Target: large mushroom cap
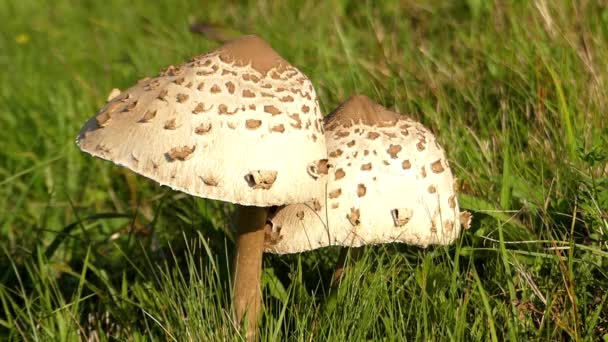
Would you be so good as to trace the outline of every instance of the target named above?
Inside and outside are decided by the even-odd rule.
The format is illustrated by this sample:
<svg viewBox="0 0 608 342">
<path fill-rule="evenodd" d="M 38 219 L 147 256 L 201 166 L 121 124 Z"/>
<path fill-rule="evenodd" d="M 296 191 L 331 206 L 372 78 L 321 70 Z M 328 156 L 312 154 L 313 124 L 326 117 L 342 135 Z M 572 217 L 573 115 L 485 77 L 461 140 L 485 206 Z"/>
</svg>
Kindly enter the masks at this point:
<svg viewBox="0 0 608 342">
<path fill-rule="evenodd" d="M 398 242 L 422 246 L 433 244 L 448 244 L 458 236 L 461 224 L 459 207 L 453 184 L 454 180 L 443 150 L 429 130 L 406 116 L 392 112 L 363 96 L 354 96 L 344 103 L 326 118 L 325 132 L 329 155 L 329 173 L 326 201 L 291 205 L 282 208 L 273 215 L 271 230 L 267 232 L 266 251 L 277 253 L 294 253 L 332 245 L 355 247 L 370 244 Z"/>
<path fill-rule="evenodd" d="M 215 51 L 194 58 L 181 66 L 168 68 L 153 78 L 146 78 L 118 95 L 114 92 L 107 105 L 85 124 L 76 141 L 83 151 L 126 167 L 171 188 L 197 196 L 247 205 L 266 206 L 309 201 L 323 196 L 325 176 L 318 166 L 324 164 L 327 158 L 321 116 L 315 91 L 309 79 L 277 54 L 267 43 L 255 36 L 246 36 L 228 43 Z"/>
</svg>

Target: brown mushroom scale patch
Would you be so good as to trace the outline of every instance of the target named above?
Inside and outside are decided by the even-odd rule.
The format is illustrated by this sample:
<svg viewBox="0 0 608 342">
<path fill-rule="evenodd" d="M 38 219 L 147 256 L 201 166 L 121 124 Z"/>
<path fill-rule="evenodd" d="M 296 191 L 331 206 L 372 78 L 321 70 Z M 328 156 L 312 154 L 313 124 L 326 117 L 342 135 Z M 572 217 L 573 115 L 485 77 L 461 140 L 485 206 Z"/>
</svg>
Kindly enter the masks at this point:
<svg viewBox="0 0 608 342">
<path fill-rule="evenodd" d="M 256 129 L 260 127 L 262 123 L 262 121 L 261 120 L 249 119 L 247 120 L 246 121 L 246 125 L 245 123 L 246 128 L 251 129 Z"/>
<path fill-rule="evenodd" d="M 245 179 L 251 188 L 256 189 L 262 189 L 266 190 L 271 188 L 277 178 L 277 171 L 273 170 L 255 170 L 245 175 Z"/>
<path fill-rule="evenodd" d="M 404 160 L 402 163 L 402 168 L 406 170 L 411 168 L 411 162 L 408 160 Z"/>
<path fill-rule="evenodd" d="M 421 152 L 425 150 L 425 146 L 423 142 L 422 143 L 421 141 L 416 144 L 417 148 L 417 150 Z"/>
<path fill-rule="evenodd" d="M 320 211 L 322 207 L 321 206 L 320 202 L 317 200 L 313 200 L 312 204 L 313 210 L 318 212 L 319 211 Z"/>
<path fill-rule="evenodd" d="M 296 217 L 300 220 L 303 220 L 304 218 L 304 211 L 299 211 L 296 213 Z"/>
<path fill-rule="evenodd" d="M 305 105 L 303 105 L 301 109 L 303 113 L 308 113 L 310 111 L 310 107 Z"/>
<path fill-rule="evenodd" d="M 296 122 L 294 123 L 289 124 L 296 129 L 301 129 L 302 127 L 302 122 L 299 116 L 299 114 L 293 114 L 288 116 Z"/>
<path fill-rule="evenodd" d="M 355 208 L 351 208 L 350 211 L 350 213 L 346 215 L 351 225 L 356 226 L 360 224 L 360 210 Z"/>
<path fill-rule="evenodd" d="M 367 137 L 369 139 L 374 140 L 380 136 L 380 134 L 376 132 L 368 132 Z"/>
<path fill-rule="evenodd" d="M 192 112 L 193 114 L 197 114 L 201 113 L 206 112 L 212 109 L 213 105 L 212 104 L 209 108 L 205 108 L 205 104 L 201 102 L 200 104 L 199 102 Z"/>
<path fill-rule="evenodd" d="M 271 131 L 275 132 L 282 133 L 285 131 L 284 125 L 282 124 L 278 124 L 280 125 L 273 126 L 271 129 Z"/>
<path fill-rule="evenodd" d="M 141 123 L 146 123 L 153 119 L 156 115 L 157 114 L 157 110 L 147 110 L 144 114 L 144 116 L 138 121 Z"/>
<path fill-rule="evenodd" d="M 387 150 L 387 151 L 393 160 L 397 158 L 397 154 L 402 150 L 402 147 L 399 145 L 395 145 L 391 144 Z"/>
<path fill-rule="evenodd" d="M 176 119 L 174 118 L 171 119 L 166 121 L 164 125 L 164 129 L 171 130 L 175 130 L 177 127 L 176 123 Z"/>
<path fill-rule="evenodd" d="M 211 130 L 212 126 L 211 123 L 202 123 L 196 128 L 195 129 L 195 133 L 199 135 L 202 135 L 207 133 Z"/>
<path fill-rule="evenodd" d="M 421 169 L 421 174 L 424 179 L 427 175 L 426 171 L 424 166 L 422 166 Z"/>
<path fill-rule="evenodd" d="M 364 184 L 358 184 L 357 189 L 357 193 L 358 197 L 361 197 L 365 195 L 366 193 L 366 188 Z"/>
<path fill-rule="evenodd" d="M 210 91 L 212 94 L 216 94 L 221 92 L 221 88 L 217 85 L 213 85 L 210 90 Z"/>
<path fill-rule="evenodd" d="M 371 162 L 369 163 L 364 164 L 361 166 L 361 170 L 364 171 L 368 171 L 372 169 L 372 164 Z"/>
<path fill-rule="evenodd" d="M 333 158 L 338 157 L 341 155 L 342 155 L 343 151 L 340 149 L 338 149 L 329 153 L 329 156 Z"/>
<path fill-rule="evenodd" d="M 328 159 L 320 159 L 317 163 L 317 170 L 318 174 L 327 175 L 330 166 L 328 162 Z"/>
<path fill-rule="evenodd" d="M 180 93 L 176 95 L 177 102 L 182 103 L 186 102 L 188 100 L 189 96 L 189 95 L 181 93 Z"/>
<path fill-rule="evenodd" d="M 391 210 L 391 215 L 393 219 L 394 225 L 396 227 L 400 227 L 406 224 L 410 221 L 413 216 L 413 210 L 409 208 L 399 208 Z"/>
<path fill-rule="evenodd" d="M 283 112 L 276 107 L 272 105 L 265 105 L 264 108 L 264 112 L 268 113 L 272 115 L 278 115 L 282 113 Z"/>
<path fill-rule="evenodd" d="M 219 183 L 217 179 L 215 177 L 211 176 L 201 176 L 201 179 L 205 185 L 210 186 L 217 186 Z"/>
<path fill-rule="evenodd" d="M 195 151 L 195 146 L 184 146 L 180 147 L 175 147 L 170 150 L 167 154 L 170 159 L 172 160 L 176 160 L 183 161 L 189 158 L 191 154 Z"/>
<path fill-rule="evenodd" d="M 440 173 L 444 171 L 443 164 L 442 166 L 441 160 L 437 160 L 431 164 L 431 168 L 434 173 Z"/>
<path fill-rule="evenodd" d="M 336 170 L 335 175 L 335 180 L 338 180 L 344 177 L 345 175 L 345 171 L 341 168 L 340 168 Z"/>
<path fill-rule="evenodd" d="M 453 221 L 449 220 L 445 220 L 443 227 L 444 227 L 445 231 L 450 232 L 454 231 L 453 230 L 453 225 L 454 227 Z"/>
<path fill-rule="evenodd" d="M 455 201 L 456 196 L 454 195 L 450 195 L 448 199 L 448 204 L 451 209 L 455 209 L 456 205 L 456 199 Z"/>
<path fill-rule="evenodd" d="M 428 192 L 431 193 L 435 193 L 436 191 L 436 187 L 432 185 L 431 184 L 428 188 Z"/>
<path fill-rule="evenodd" d="M 228 81 L 230 82 L 226 82 L 225 85 L 228 90 L 228 92 L 233 95 L 236 89 L 236 88 L 234 84 L 235 83 Z"/>
<path fill-rule="evenodd" d="M 353 147 L 355 144 L 356 143 L 355 140 L 351 140 L 351 141 L 347 143 L 348 148 L 349 147 Z"/>
<path fill-rule="evenodd" d="M 338 138 L 348 137 L 347 136 L 351 133 L 348 131 L 339 131 L 335 133 L 335 136 Z"/>
<path fill-rule="evenodd" d="M 342 192 L 342 190 L 341 189 L 338 189 L 334 190 L 329 193 L 329 197 L 330 199 L 334 199 L 340 196 Z"/>
<path fill-rule="evenodd" d="M 242 96 L 246 98 L 253 98 L 255 97 L 255 93 L 250 90 L 246 89 L 245 88 L 242 92 Z"/>
<path fill-rule="evenodd" d="M 108 123 L 111 118 L 110 114 L 108 112 L 104 112 L 96 116 L 96 122 L 99 127 L 105 127 Z"/>
</svg>

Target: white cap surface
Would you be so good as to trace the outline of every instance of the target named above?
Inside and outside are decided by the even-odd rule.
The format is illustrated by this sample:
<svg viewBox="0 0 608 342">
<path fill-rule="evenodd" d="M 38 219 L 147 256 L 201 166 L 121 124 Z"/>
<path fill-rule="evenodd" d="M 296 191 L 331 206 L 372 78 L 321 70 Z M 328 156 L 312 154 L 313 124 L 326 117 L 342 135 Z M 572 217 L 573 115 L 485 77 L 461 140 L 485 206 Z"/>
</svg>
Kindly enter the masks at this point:
<svg viewBox="0 0 608 342">
<path fill-rule="evenodd" d="M 255 36 L 245 36 L 229 43 L 210 53 L 196 57 L 179 67 L 169 67 L 156 77 L 143 79 L 136 85 L 120 93 L 113 91 L 106 106 L 85 124 L 78 136 L 77 143 L 83 151 L 126 167 L 171 188 L 197 196 L 247 205 L 268 206 L 309 201 L 323 197 L 326 174 L 317 172 L 318 166 L 328 162 L 320 110 L 315 91 L 309 79 L 277 54 L 267 43 Z"/>
<path fill-rule="evenodd" d="M 329 155 L 329 174 L 326 200 L 285 206 L 279 209 L 271 218 L 272 226 L 266 235 L 266 251 L 277 253 L 294 253 L 331 245 L 355 247 L 370 244 L 399 242 L 421 246 L 451 243 L 458 235 L 461 228 L 460 213 L 452 174 L 443 150 L 431 132 L 420 124 L 405 116 L 390 111 L 363 96 L 356 96 L 351 98 L 326 118 L 325 132 Z M 465 225 L 471 219 L 465 215 Z"/>
</svg>

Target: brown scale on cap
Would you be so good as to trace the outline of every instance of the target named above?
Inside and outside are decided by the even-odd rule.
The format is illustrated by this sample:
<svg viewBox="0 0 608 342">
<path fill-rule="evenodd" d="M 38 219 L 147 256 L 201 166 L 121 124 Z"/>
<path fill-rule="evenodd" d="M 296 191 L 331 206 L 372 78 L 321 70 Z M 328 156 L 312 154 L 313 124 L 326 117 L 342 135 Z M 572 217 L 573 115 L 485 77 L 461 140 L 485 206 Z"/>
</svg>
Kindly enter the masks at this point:
<svg viewBox="0 0 608 342">
<path fill-rule="evenodd" d="M 157 110 L 148 110 L 144 113 L 143 117 L 137 122 L 144 123 L 146 123 L 152 120 L 156 116 L 157 112 Z"/>
<path fill-rule="evenodd" d="M 335 175 L 335 180 L 338 180 L 342 178 L 346 175 L 345 171 L 341 168 L 340 168 L 336 170 Z"/>
<path fill-rule="evenodd" d="M 215 84 L 210 88 L 210 92 L 213 94 L 221 93 L 221 88 L 216 84 Z"/>
<path fill-rule="evenodd" d="M 321 210 L 322 208 L 322 207 L 319 201 L 317 200 L 313 200 L 312 205 L 313 210 L 317 212 Z"/>
<path fill-rule="evenodd" d="M 291 96 L 289 95 L 283 97 L 282 98 L 281 96 L 280 101 L 285 102 L 293 102 L 294 100 L 295 99 Z"/>
<path fill-rule="evenodd" d="M 299 211 L 296 213 L 296 217 L 300 220 L 303 220 L 304 218 L 304 211 Z"/>
<path fill-rule="evenodd" d="M 214 187 L 218 185 L 219 183 L 217 179 L 213 176 L 202 176 L 200 177 L 204 184 L 208 186 L 212 186 Z"/>
<path fill-rule="evenodd" d="M 341 189 L 337 189 L 332 191 L 329 193 L 329 198 L 332 199 L 338 198 L 341 195 L 342 191 Z"/>
<path fill-rule="evenodd" d="M 164 129 L 171 130 L 175 130 L 177 127 L 176 123 L 176 119 L 174 118 L 171 119 L 166 121 L 164 125 Z"/>
<path fill-rule="evenodd" d="M 176 98 L 177 102 L 182 103 L 186 102 L 188 100 L 189 96 L 189 95 L 181 93 L 178 93 L 176 96 Z"/>
<path fill-rule="evenodd" d="M 291 126 L 297 129 L 301 129 L 302 127 L 302 122 L 299 116 L 300 115 L 296 113 L 296 114 L 289 115 L 289 119 L 290 118 L 296 122 L 294 123 L 290 123 Z"/>
<path fill-rule="evenodd" d="M 226 82 L 225 85 L 227 89 L 230 94 L 234 94 L 236 87 L 234 83 L 230 81 L 228 82 Z"/>
<path fill-rule="evenodd" d="M 308 113 L 310 111 L 310 107 L 306 105 L 303 105 L 301 109 L 302 112 L 304 113 Z"/>
<path fill-rule="evenodd" d="M 277 178 L 277 171 L 273 170 L 256 170 L 249 173 L 249 174 L 245 175 L 245 179 L 251 188 L 255 189 L 262 189 L 266 190 L 271 188 Z"/>
<path fill-rule="evenodd" d="M 421 169 L 421 174 L 424 179 L 427 175 L 426 171 L 424 166 L 422 166 Z"/>
<path fill-rule="evenodd" d="M 352 226 L 356 226 L 360 224 L 360 210 L 353 207 L 353 208 L 350 209 L 350 213 L 346 215 L 348 219 Z"/>
<path fill-rule="evenodd" d="M 387 150 L 387 153 L 390 155 L 392 159 L 396 159 L 397 158 L 397 154 L 402 150 L 402 147 L 399 145 L 395 145 L 391 144 Z"/>
<path fill-rule="evenodd" d="M 162 89 L 157 96 L 157 99 L 164 101 L 165 101 L 168 94 L 168 90 L 166 89 Z"/>
<path fill-rule="evenodd" d="M 271 131 L 275 132 L 282 133 L 285 131 L 284 125 L 282 124 L 278 124 L 280 125 L 276 125 L 271 128 Z"/>
<path fill-rule="evenodd" d="M 211 130 L 212 126 L 212 124 L 210 123 L 203 123 L 196 127 L 195 129 L 195 133 L 199 135 L 203 135 L 207 133 Z"/>
<path fill-rule="evenodd" d="M 260 127 L 262 123 L 262 120 L 248 119 L 245 124 L 246 128 L 251 129 L 256 129 Z"/>
<path fill-rule="evenodd" d="M 436 187 L 432 185 L 430 185 L 427 190 L 428 190 L 429 193 L 435 193 L 436 191 Z"/>
<path fill-rule="evenodd" d="M 372 164 L 371 162 L 369 163 L 364 164 L 361 166 L 361 170 L 364 171 L 368 171 L 372 170 Z"/>
<path fill-rule="evenodd" d="M 440 173 L 444 171 L 443 164 L 442 166 L 441 160 L 437 160 L 431 164 L 431 168 L 433 173 Z"/>
<path fill-rule="evenodd" d="M 418 151 L 421 152 L 425 150 L 425 146 L 423 142 L 419 141 L 416 145 Z"/>
<path fill-rule="evenodd" d="M 307 173 L 314 179 L 318 179 L 321 175 L 327 175 L 328 173 L 329 166 L 328 161 L 327 159 L 321 159 L 308 165 L 307 169 Z"/>
<path fill-rule="evenodd" d="M 455 209 L 456 205 L 456 199 L 455 201 L 456 196 L 454 195 L 450 195 L 448 199 L 448 204 L 451 209 Z"/>
<path fill-rule="evenodd" d="M 358 184 L 357 187 L 357 193 L 358 197 L 363 197 L 366 193 L 366 188 L 364 184 Z"/>
<path fill-rule="evenodd" d="M 108 123 L 111 118 L 110 114 L 107 112 L 102 112 L 102 113 L 96 116 L 96 122 L 99 127 L 105 127 Z"/>
<path fill-rule="evenodd" d="M 272 115 L 278 115 L 282 113 L 283 112 L 276 107 L 272 105 L 265 105 L 264 108 L 264 112 L 268 113 Z"/>
<path fill-rule="evenodd" d="M 413 216 L 413 210 L 409 208 L 397 208 L 399 209 L 395 209 L 391 210 L 391 215 L 393 219 L 394 225 L 395 227 L 399 227 L 403 226 L 409 222 Z"/>
<path fill-rule="evenodd" d="M 380 134 L 376 132 L 368 132 L 367 137 L 369 139 L 374 140 L 380 136 Z"/>
<path fill-rule="evenodd" d="M 247 98 L 254 98 L 256 96 L 254 92 L 248 89 L 244 89 L 242 92 L 242 97 Z"/>
<path fill-rule="evenodd" d="M 184 146 L 180 147 L 176 147 L 172 148 L 169 152 L 167 152 L 168 159 L 172 161 L 178 160 L 180 161 L 184 161 L 188 159 L 192 154 L 195 150 L 196 146 Z"/>
<path fill-rule="evenodd" d="M 218 107 L 218 114 L 228 115 L 232 115 L 238 112 L 239 110 L 239 108 L 238 107 L 231 111 L 228 110 L 228 106 L 224 104 L 220 104 Z"/>
<path fill-rule="evenodd" d="M 351 133 L 348 131 L 339 131 L 335 133 L 335 137 L 340 138 L 346 137 Z"/>
<path fill-rule="evenodd" d="M 452 220 L 445 220 L 443 226 L 444 230 L 448 232 L 452 232 L 453 230 L 454 224 Z"/>
<path fill-rule="evenodd" d="M 406 170 L 411 168 L 411 162 L 408 160 L 404 160 L 402 163 L 402 167 L 405 171 Z"/>
<path fill-rule="evenodd" d="M 201 102 L 197 104 L 197 105 L 192 112 L 194 114 L 198 114 L 210 111 L 213 107 L 213 105 L 211 105 L 207 108 L 205 108 L 205 104 Z"/>
<path fill-rule="evenodd" d="M 340 149 L 336 149 L 336 150 L 329 153 L 329 156 L 333 158 L 338 157 L 341 155 L 342 155 L 343 151 Z"/>
<path fill-rule="evenodd" d="M 355 140 L 352 140 L 348 142 L 347 145 L 348 147 L 352 147 L 356 144 Z"/>
</svg>

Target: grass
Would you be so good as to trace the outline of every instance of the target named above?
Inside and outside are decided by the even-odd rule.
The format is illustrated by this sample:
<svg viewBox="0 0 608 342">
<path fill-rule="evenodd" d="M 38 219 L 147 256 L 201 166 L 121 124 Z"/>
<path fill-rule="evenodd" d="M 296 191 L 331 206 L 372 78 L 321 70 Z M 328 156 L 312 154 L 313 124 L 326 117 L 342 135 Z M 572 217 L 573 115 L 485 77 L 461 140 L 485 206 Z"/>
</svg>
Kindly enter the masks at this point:
<svg viewBox="0 0 608 342">
<path fill-rule="evenodd" d="M 460 180 L 460 205 L 474 213 L 474 224 L 453 246 L 422 249 L 400 245 L 370 247 L 352 268 L 339 290 L 330 290 L 329 281 L 338 250 L 324 249 L 298 255 L 265 256 L 263 340 L 543 340 L 608 340 L 608 67 L 608 4 L 604 1 L 453 1 L 443 0 L 367 2 L 360 1 L 202 2 L 198 1 L 154 2 L 140 0 L 72 1 L 8 0 L 0 3 L 0 340 L 131 340 L 241 340 L 229 312 L 229 262 L 234 238 L 226 223 L 232 207 L 172 192 L 123 169 L 80 153 L 73 142 L 82 123 L 100 108 L 112 87 L 126 88 L 140 78 L 219 46 L 218 39 L 239 33 L 258 33 L 313 80 L 326 114 L 353 93 L 363 93 L 424 123 L 438 135 Z M 194 21 L 219 25 L 206 35 L 188 32 Z"/>
</svg>

